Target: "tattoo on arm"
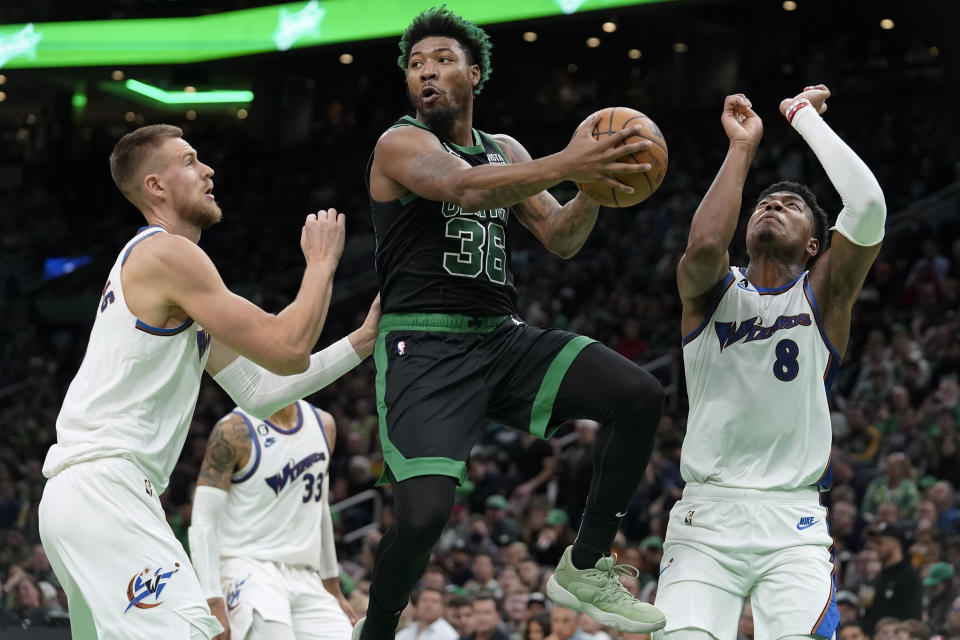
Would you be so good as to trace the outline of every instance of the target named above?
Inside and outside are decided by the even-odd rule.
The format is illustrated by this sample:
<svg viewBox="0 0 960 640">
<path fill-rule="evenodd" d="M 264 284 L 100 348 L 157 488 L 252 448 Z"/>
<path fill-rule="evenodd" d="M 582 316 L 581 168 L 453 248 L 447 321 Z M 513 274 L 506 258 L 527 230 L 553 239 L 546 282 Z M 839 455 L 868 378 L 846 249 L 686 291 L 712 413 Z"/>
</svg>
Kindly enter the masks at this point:
<svg viewBox="0 0 960 640">
<path fill-rule="evenodd" d="M 214 486 L 225 490 L 229 489 L 230 483 L 235 470 L 245 462 L 251 448 L 249 432 L 244 421 L 236 416 L 228 416 L 215 426 L 208 440 L 206 451 L 198 479 L 198 485 Z"/>
</svg>

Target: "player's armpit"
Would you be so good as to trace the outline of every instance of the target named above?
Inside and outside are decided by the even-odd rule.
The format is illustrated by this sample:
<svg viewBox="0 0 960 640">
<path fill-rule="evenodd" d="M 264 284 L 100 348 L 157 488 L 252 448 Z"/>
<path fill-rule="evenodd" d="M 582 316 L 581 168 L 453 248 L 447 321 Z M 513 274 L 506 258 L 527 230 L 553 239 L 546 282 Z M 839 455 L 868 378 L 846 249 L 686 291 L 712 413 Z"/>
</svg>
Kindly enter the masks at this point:
<svg viewBox="0 0 960 640">
<path fill-rule="evenodd" d="M 211 486 L 226 490 L 230 488 L 232 478 L 236 470 L 242 468 L 247 462 L 251 453 L 252 445 L 250 433 L 245 421 L 235 414 L 230 414 L 216 424 L 208 440 L 205 454 L 197 482 L 198 485 Z"/>
</svg>

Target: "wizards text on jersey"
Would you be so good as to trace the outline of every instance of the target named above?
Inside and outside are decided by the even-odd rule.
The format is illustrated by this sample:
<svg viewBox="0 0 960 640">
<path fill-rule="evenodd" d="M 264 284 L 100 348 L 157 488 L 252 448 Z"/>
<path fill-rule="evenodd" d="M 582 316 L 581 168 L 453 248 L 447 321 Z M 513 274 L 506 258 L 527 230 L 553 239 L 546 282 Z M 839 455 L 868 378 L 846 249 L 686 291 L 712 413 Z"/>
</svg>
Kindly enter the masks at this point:
<svg viewBox="0 0 960 640">
<path fill-rule="evenodd" d="M 326 454 L 322 452 L 315 452 L 295 463 L 291 460 L 287 462 L 279 473 L 265 479 L 265 481 L 277 496 L 287 485 L 290 481 L 295 480 L 313 465 L 326 459 Z"/>
<path fill-rule="evenodd" d="M 758 316 L 743 321 L 738 326 L 736 322 L 714 322 L 715 329 L 720 345 L 721 351 L 725 348 L 741 341 L 745 343 L 760 340 L 770 339 L 777 331 L 790 329 L 800 326 L 810 326 L 812 323 L 810 315 L 805 313 L 792 316 L 779 316 L 771 325 L 766 327 L 762 326 L 762 319 Z"/>
</svg>

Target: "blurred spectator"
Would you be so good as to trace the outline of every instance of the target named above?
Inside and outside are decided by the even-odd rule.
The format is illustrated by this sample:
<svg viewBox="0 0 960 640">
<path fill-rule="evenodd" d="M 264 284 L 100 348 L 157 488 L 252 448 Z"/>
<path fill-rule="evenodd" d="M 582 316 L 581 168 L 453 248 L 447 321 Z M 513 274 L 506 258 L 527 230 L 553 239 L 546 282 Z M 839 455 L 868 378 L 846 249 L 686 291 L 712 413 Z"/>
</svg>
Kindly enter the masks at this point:
<svg viewBox="0 0 960 640">
<path fill-rule="evenodd" d="M 414 609 L 414 622 L 396 633 L 396 640 L 456 640 L 460 637 L 457 632 L 443 616 L 444 612 L 443 592 L 430 587 L 424 587 L 411 599 Z"/>
<path fill-rule="evenodd" d="M 840 624 L 859 620 L 862 614 L 859 598 L 854 593 L 844 590 L 836 592 L 836 602 L 840 617 Z"/>
<path fill-rule="evenodd" d="M 904 454 L 899 452 L 891 454 L 885 458 L 883 466 L 883 474 L 877 477 L 869 484 L 863 499 L 863 512 L 876 515 L 880 504 L 886 502 L 893 503 L 896 507 L 899 518 L 908 519 L 913 516 L 920 497 L 919 491 L 913 478 L 913 470 L 909 460 Z"/>
<path fill-rule="evenodd" d="M 473 620 L 474 632 L 461 636 L 460 640 L 510 640 L 510 637 L 502 627 L 497 605 L 497 600 L 491 592 L 480 592 L 476 594 L 473 601 Z"/>
<path fill-rule="evenodd" d="M 860 462 L 870 462 L 876 459 L 881 443 L 881 434 L 877 428 L 869 424 L 863 409 L 857 406 L 852 406 L 846 411 L 847 431 L 846 435 L 837 442 L 838 446 L 848 453 L 851 461 Z"/>
<path fill-rule="evenodd" d="M 612 640 L 610 635 L 603 629 L 602 625 L 586 614 L 579 615 L 579 627 L 574 636 L 574 640 Z"/>
<path fill-rule="evenodd" d="M 880 631 L 874 628 L 881 616 L 892 616 L 902 620 L 922 618 L 922 584 L 919 576 L 904 556 L 905 534 L 903 528 L 896 524 L 880 523 L 867 529 L 867 544 L 875 549 L 882 563 L 883 567 L 874 583 L 874 595 L 872 603 L 866 610 L 863 621 L 868 631 Z"/>
<path fill-rule="evenodd" d="M 529 618 L 526 624 L 524 632 L 522 636 L 522 640 L 544 640 L 552 634 L 551 616 L 546 613 L 540 613 Z"/>
<path fill-rule="evenodd" d="M 873 640 L 900 640 L 899 635 L 899 630 L 901 621 L 893 617 L 888 616 L 882 618 L 877 621 L 875 630 L 873 636 Z"/>
<path fill-rule="evenodd" d="M 921 620 L 904 620 L 899 626 L 897 630 L 897 636 L 898 640 L 929 640 L 930 636 L 930 629 Z"/>
<path fill-rule="evenodd" d="M 931 566 L 923 580 L 924 594 L 924 619 L 934 635 L 942 634 L 946 627 L 948 615 L 958 594 L 953 582 L 954 570 L 950 564 L 945 562 L 938 562 Z"/>
<path fill-rule="evenodd" d="M 954 535 L 960 532 L 960 511 L 954 507 L 954 488 L 948 480 L 940 480 L 931 486 L 928 492 L 928 497 L 935 507 L 937 514 L 936 526 L 947 535 Z"/>
<path fill-rule="evenodd" d="M 464 590 L 476 599 L 478 592 L 486 592 L 493 595 L 496 600 L 500 600 L 503 596 L 503 592 L 496 580 L 494 576 L 494 568 L 493 559 L 488 553 L 479 553 L 474 555 L 471 567 L 472 578 L 463 585 Z"/>
<path fill-rule="evenodd" d="M 487 498 L 485 504 L 485 518 L 490 532 L 490 536 L 494 543 L 501 547 L 517 541 L 520 537 L 520 527 L 509 514 L 507 501 L 503 496 L 494 494 Z"/>
<path fill-rule="evenodd" d="M 869 638 L 864 632 L 861 624 L 855 621 L 849 621 L 841 623 L 838 628 L 837 636 L 837 640 L 869 640 Z"/>
<path fill-rule="evenodd" d="M 547 640 L 569 640 L 574 637 L 578 627 L 578 618 L 580 614 L 570 609 L 559 606 L 555 606 L 550 615 L 552 632 L 547 638 Z"/>
<path fill-rule="evenodd" d="M 458 595 L 453 595 L 448 598 L 446 609 L 446 619 L 460 636 L 465 636 L 473 632 L 474 628 L 473 621 L 473 602 L 470 597 Z"/>
</svg>

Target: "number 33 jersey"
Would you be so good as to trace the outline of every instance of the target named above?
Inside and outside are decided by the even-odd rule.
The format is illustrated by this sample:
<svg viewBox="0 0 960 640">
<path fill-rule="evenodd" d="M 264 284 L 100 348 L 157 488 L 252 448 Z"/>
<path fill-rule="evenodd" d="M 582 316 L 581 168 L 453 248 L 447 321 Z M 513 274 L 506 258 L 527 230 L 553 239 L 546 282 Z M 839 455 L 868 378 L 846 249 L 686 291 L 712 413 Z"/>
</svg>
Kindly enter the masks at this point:
<svg viewBox="0 0 960 640">
<path fill-rule="evenodd" d="M 809 271 L 780 288 L 759 288 L 748 281 L 742 267 L 731 268 L 702 324 L 682 341 L 690 410 L 681 459 L 681 472 L 685 481 L 729 487 L 780 490 L 816 485 L 828 489 L 831 481 L 830 458 L 832 434 L 827 395 L 841 359 L 827 338 L 809 283 Z"/>
<path fill-rule="evenodd" d="M 324 427 L 318 411 L 306 401 L 297 401 L 297 426 L 286 430 L 268 420 L 259 420 L 237 408 L 233 411 L 247 422 L 252 441 L 251 455 L 247 464 L 234 475 L 229 491 L 226 513 L 219 522 L 218 531 L 221 558 L 242 557 L 291 565 L 320 566 L 321 511 L 328 508 L 328 472 L 330 452 Z"/>
</svg>

